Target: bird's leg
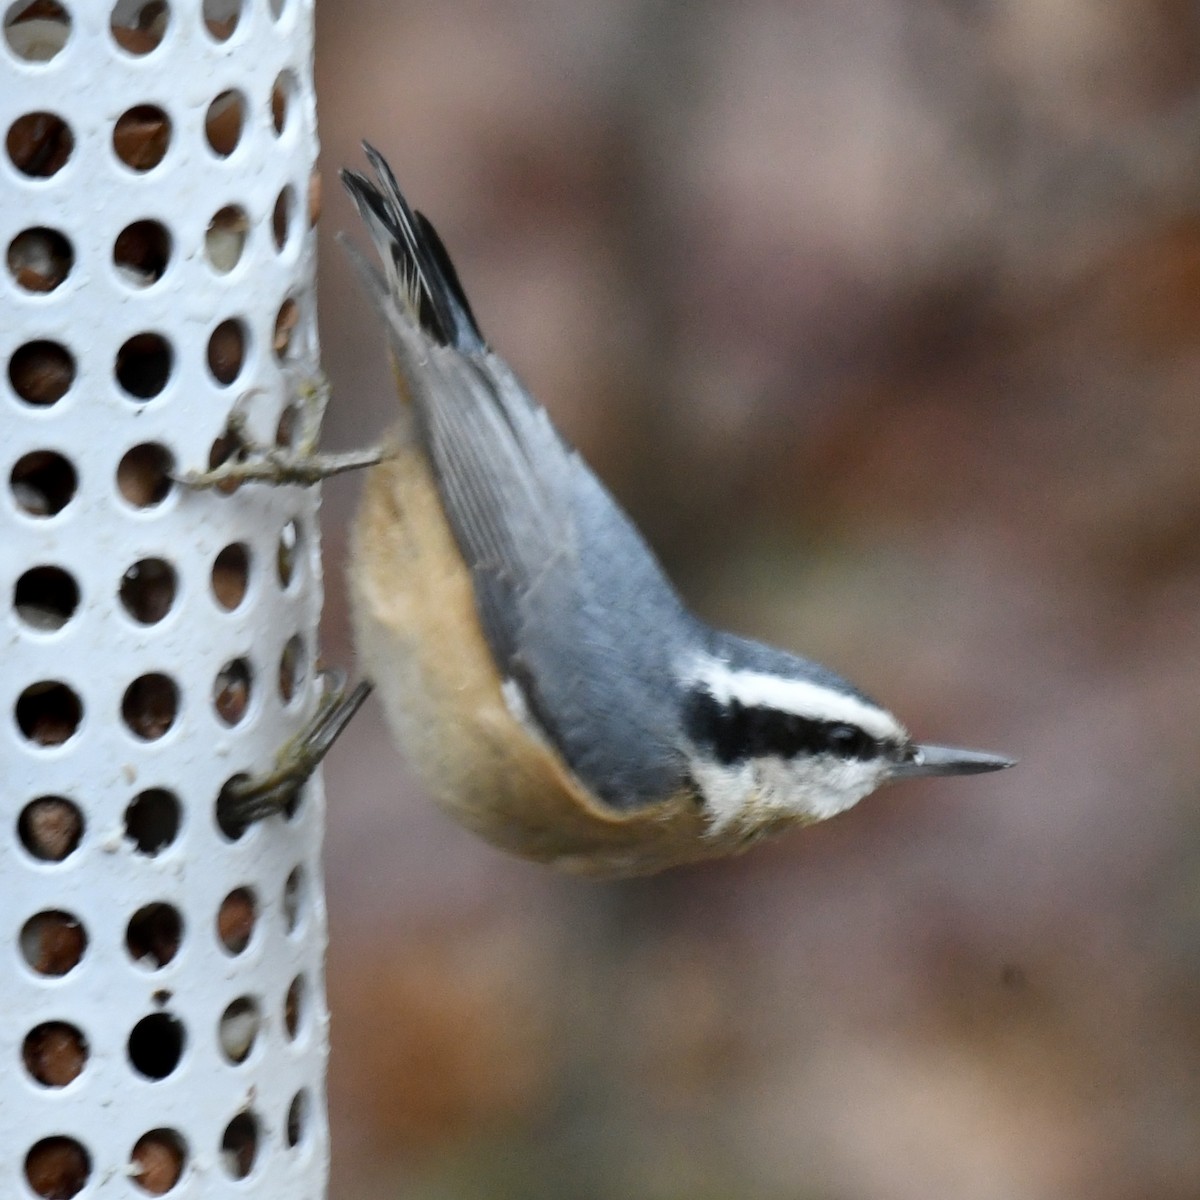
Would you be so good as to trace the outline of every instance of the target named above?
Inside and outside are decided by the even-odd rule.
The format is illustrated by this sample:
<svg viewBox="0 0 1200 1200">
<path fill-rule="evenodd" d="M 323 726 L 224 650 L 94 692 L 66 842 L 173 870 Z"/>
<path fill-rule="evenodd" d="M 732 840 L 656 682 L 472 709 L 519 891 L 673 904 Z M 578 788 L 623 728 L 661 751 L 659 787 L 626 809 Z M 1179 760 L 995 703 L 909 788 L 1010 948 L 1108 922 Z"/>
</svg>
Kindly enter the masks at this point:
<svg viewBox="0 0 1200 1200">
<path fill-rule="evenodd" d="M 273 769 L 260 775 L 234 778 L 224 789 L 218 801 L 217 812 L 219 823 L 228 832 L 239 832 L 251 824 L 274 814 L 292 812 L 301 790 L 372 690 L 371 682 L 361 681 L 347 694 L 344 675 L 325 671 L 326 691 L 312 720 L 278 751 Z"/>
<path fill-rule="evenodd" d="M 320 454 L 319 441 L 323 418 L 331 397 L 331 388 L 322 373 L 301 376 L 293 389 L 297 402 L 284 419 L 295 423 L 286 437 L 282 429 L 275 444 L 260 443 L 250 435 L 244 410 L 236 406 L 228 417 L 223 439 L 229 456 L 205 472 L 190 471 L 178 477 L 180 484 L 196 489 L 218 488 L 230 491 L 247 482 L 260 482 L 275 486 L 291 484 L 312 485 L 327 476 L 379 463 L 386 454 L 381 448 L 340 454 Z M 347 695 L 344 676 L 324 673 L 325 692 L 313 720 L 279 750 L 273 769 L 259 776 L 237 778 L 224 787 L 218 802 L 218 816 L 223 828 L 233 832 L 274 813 L 291 811 L 301 789 L 369 694 L 372 685 L 363 681 Z"/>
<path fill-rule="evenodd" d="M 312 485 L 327 477 L 377 464 L 387 455 L 381 447 L 338 453 L 319 452 L 319 440 L 323 418 L 332 394 L 328 380 L 318 372 L 300 379 L 295 388 L 298 402 L 294 437 L 285 446 L 256 442 L 247 432 L 245 415 L 236 409 L 228 417 L 225 436 L 233 451 L 225 461 L 205 471 L 188 471 L 178 477 L 178 483 L 199 490 L 217 488 L 233 489 L 243 483 L 258 482 L 279 486 L 294 484 Z"/>
</svg>

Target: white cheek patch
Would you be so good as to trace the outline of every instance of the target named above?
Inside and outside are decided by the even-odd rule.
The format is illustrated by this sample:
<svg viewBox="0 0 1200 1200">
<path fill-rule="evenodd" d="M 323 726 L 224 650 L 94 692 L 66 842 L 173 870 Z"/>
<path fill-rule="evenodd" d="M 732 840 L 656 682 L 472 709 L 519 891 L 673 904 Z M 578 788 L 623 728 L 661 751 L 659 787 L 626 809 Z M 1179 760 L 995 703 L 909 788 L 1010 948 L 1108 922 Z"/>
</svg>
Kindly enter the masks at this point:
<svg viewBox="0 0 1200 1200">
<path fill-rule="evenodd" d="M 718 836 L 732 825 L 747 817 L 755 792 L 755 775 L 753 765 L 747 762 L 732 767 L 693 759 L 690 765 L 690 772 L 703 798 L 706 814 L 709 819 L 708 836 Z"/>
<path fill-rule="evenodd" d="M 843 760 L 829 754 L 800 759 L 766 757 L 730 766 L 692 760 L 690 771 L 702 794 L 709 819 L 708 836 L 717 838 L 736 825 L 750 830 L 781 817 L 807 822 L 825 820 L 850 808 L 884 782 L 887 767 L 877 761 Z"/>
<path fill-rule="evenodd" d="M 759 787 L 763 802 L 775 811 L 788 813 L 810 820 L 825 820 L 851 808 L 883 782 L 887 769 L 877 761 L 843 760 L 830 755 L 822 755 L 814 758 L 796 759 L 765 758 L 758 761 Z"/>
<path fill-rule="evenodd" d="M 717 659 L 705 658 L 698 664 L 693 677 L 718 703 L 727 704 L 735 701 L 748 708 L 771 708 L 817 721 L 843 722 L 856 726 L 876 739 L 902 741 L 907 739 L 906 732 L 889 712 L 857 697 L 808 680 L 790 679 L 766 673 L 731 669 Z"/>
</svg>

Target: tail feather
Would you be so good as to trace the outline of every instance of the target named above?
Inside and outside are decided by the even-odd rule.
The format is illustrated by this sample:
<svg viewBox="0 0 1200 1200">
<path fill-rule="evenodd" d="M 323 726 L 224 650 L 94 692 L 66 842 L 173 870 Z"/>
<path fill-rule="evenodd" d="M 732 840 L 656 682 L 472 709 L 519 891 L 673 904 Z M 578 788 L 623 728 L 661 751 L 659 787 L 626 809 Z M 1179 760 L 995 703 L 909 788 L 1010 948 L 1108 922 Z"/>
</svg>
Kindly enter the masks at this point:
<svg viewBox="0 0 1200 1200">
<path fill-rule="evenodd" d="M 455 269 L 433 226 L 424 216 L 410 208 L 384 158 L 366 142 L 364 149 L 377 177 L 377 183 L 354 171 L 342 170 L 341 178 L 364 220 L 385 267 L 388 288 L 435 341 L 468 352 L 486 349 Z"/>
<path fill-rule="evenodd" d="M 468 299 L 460 281 L 455 266 L 434 226 L 419 210 L 415 214 L 418 228 L 425 242 L 430 255 L 459 311 L 455 314 L 458 320 L 466 323 L 481 348 L 485 346 Z"/>
</svg>

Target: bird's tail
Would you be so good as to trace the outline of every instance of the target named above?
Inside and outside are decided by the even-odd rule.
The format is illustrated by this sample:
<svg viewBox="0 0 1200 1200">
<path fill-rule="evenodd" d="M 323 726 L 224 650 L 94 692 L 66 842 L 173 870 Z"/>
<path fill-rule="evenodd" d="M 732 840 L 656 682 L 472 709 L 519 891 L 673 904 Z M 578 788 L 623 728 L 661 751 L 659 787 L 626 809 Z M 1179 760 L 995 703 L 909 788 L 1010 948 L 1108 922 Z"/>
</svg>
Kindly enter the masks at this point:
<svg viewBox="0 0 1200 1200">
<path fill-rule="evenodd" d="M 343 168 L 339 175 L 361 214 L 384 267 L 384 278 L 355 256 L 375 290 L 385 292 L 417 321 L 423 330 L 438 343 L 469 353 L 487 349 L 454 267 L 433 225 L 419 212 L 415 212 L 406 201 L 387 162 L 370 144 L 363 142 L 365 153 L 376 175 L 377 183 L 357 172 Z"/>
</svg>

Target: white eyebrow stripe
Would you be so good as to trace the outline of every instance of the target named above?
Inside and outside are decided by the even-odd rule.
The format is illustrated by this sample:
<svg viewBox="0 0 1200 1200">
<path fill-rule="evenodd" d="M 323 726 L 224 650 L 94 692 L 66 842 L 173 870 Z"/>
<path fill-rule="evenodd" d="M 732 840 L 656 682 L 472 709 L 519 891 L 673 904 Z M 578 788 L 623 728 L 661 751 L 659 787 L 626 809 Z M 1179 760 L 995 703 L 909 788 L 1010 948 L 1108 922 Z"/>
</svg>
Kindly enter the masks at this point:
<svg viewBox="0 0 1200 1200">
<path fill-rule="evenodd" d="M 886 740 L 906 739 L 906 732 L 889 712 L 856 697 L 811 681 L 790 679 L 758 672 L 730 669 L 716 659 L 700 663 L 693 677 L 719 702 L 726 705 L 735 700 L 745 707 L 772 708 L 813 720 L 853 724 L 875 738 Z"/>
</svg>

